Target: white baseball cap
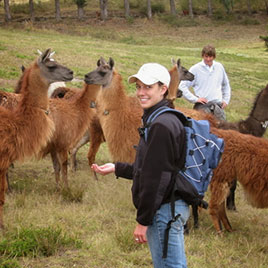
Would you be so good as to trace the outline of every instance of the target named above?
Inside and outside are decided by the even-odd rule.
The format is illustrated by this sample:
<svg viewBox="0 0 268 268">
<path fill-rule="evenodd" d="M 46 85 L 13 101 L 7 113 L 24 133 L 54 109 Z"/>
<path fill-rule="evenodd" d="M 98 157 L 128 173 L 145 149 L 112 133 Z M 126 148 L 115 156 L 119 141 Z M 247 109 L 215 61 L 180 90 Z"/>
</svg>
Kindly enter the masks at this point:
<svg viewBox="0 0 268 268">
<path fill-rule="evenodd" d="M 169 87 L 170 81 L 170 75 L 167 69 L 163 66 L 157 63 L 147 63 L 143 65 L 142 65 L 139 70 L 137 74 L 133 75 L 128 78 L 128 82 L 130 83 L 134 83 L 138 80 L 139 80 L 146 85 L 151 85 L 156 83 L 160 81 L 162 83 Z"/>
</svg>

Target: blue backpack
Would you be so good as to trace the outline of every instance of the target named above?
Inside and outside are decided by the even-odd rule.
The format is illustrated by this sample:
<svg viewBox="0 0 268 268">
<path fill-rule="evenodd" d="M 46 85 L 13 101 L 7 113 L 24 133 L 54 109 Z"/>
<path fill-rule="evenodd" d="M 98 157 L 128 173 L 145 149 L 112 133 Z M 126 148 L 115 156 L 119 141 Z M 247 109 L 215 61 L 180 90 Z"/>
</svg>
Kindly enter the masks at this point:
<svg viewBox="0 0 268 268">
<path fill-rule="evenodd" d="M 166 230 L 166 239 L 168 239 L 168 233 L 172 222 L 176 220 L 180 215 L 175 215 L 175 207 L 174 203 L 178 196 L 190 205 L 197 205 L 207 209 L 208 205 L 203 199 L 205 193 L 211 180 L 213 171 L 217 166 L 219 164 L 224 147 L 224 141 L 220 138 L 210 132 L 210 123 L 206 120 L 195 120 L 186 116 L 177 110 L 164 106 L 154 111 L 148 118 L 144 131 L 144 138 L 146 143 L 152 122 L 161 114 L 167 112 L 171 112 L 177 115 L 177 116 L 184 126 L 186 133 L 186 153 L 184 166 L 182 168 L 178 168 L 174 174 L 174 185 L 171 197 L 171 210 L 173 219 L 170 222 Z M 163 257 L 166 257 L 167 249 L 167 240 L 166 242 Z"/>
</svg>

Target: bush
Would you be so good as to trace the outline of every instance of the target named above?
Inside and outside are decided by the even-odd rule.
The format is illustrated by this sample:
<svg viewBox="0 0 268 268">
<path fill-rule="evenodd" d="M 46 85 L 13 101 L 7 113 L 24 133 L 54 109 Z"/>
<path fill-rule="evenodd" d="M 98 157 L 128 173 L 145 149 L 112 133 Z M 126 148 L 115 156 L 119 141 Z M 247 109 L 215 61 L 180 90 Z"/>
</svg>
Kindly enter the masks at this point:
<svg viewBox="0 0 268 268">
<path fill-rule="evenodd" d="M 260 36 L 259 38 L 265 42 L 265 45 L 268 50 L 268 36 Z"/>
</svg>

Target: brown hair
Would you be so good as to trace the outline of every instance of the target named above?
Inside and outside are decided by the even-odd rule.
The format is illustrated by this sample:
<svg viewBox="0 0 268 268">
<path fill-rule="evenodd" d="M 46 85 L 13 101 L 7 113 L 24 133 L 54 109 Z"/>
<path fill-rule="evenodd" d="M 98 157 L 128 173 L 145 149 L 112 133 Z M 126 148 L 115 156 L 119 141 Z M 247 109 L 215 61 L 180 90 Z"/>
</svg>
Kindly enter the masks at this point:
<svg viewBox="0 0 268 268">
<path fill-rule="evenodd" d="M 215 58 L 216 58 L 216 52 L 215 47 L 214 47 L 211 45 L 207 45 L 203 47 L 201 55 L 202 55 L 202 57 L 205 55 L 211 56 Z"/>
<path fill-rule="evenodd" d="M 168 102 L 168 107 L 173 108 L 174 110 L 175 106 L 172 100 L 168 99 L 167 100 L 168 92 L 168 88 L 164 95 L 164 100 L 165 98 Z M 160 86 L 165 85 L 163 83 L 159 81 L 158 84 Z"/>
</svg>

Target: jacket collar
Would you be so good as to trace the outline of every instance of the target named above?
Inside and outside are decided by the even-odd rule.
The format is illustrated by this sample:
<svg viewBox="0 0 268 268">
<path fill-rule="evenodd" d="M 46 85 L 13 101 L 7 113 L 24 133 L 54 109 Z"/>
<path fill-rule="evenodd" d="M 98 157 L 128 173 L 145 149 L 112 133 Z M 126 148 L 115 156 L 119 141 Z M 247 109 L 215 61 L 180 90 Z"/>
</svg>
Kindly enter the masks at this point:
<svg viewBox="0 0 268 268">
<path fill-rule="evenodd" d="M 168 106 L 169 103 L 168 100 L 164 99 L 162 100 L 153 106 L 149 108 L 144 110 L 144 113 L 142 117 L 143 125 L 146 122 L 151 113 L 155 111 L 157 109 L 162 106 Z"/>
</svg>

